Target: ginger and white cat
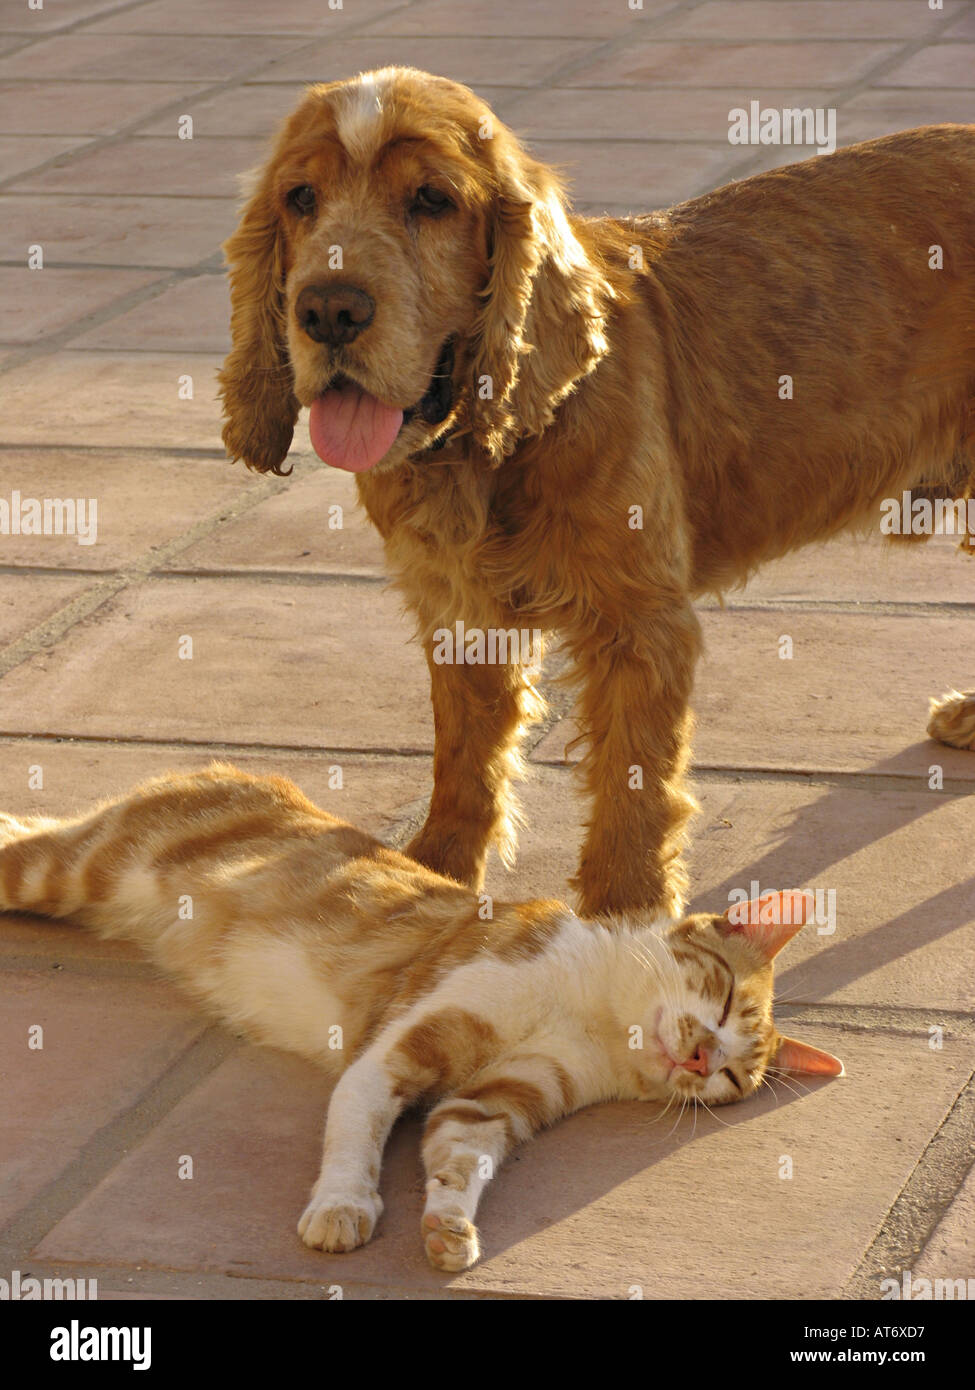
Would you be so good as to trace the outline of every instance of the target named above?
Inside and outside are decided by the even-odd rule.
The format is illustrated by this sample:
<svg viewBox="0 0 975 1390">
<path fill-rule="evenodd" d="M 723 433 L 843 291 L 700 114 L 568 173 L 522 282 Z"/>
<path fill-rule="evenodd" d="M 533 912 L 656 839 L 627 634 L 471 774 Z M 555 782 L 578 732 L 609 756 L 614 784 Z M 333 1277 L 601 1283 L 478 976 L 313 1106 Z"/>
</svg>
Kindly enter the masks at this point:
<svg viewBox="0 0 975 1390">
<path fill-rule="evenodd" d="M 756 1091 L 770 1067 L 838 1076 L 843 1065 L 830 1054 L 780 1036 L 772 1021 L 772 958 L 803 923 L 805 896 L 774 894 L 721 916 L 700 915 L 681 921 L 584 922 L 558 901 L 495 904 L 492 920 L 482 920 L 478 897 L 316 807 L 285 778 L 257 778 L 216 763 L 204 772 L 164 776 L 72 820 L 0 818 L 0 908 L 73 919 L 107 937 L 131 939 L 225 1020 L 259 1042 L 287 1049 L 340 1074 L 329 1106 L 321 1172 L 298 1228 L 306 1245 L 340 1253 L 369 1241 L 382 1210 L 378 1179 L 384 1144 L 399 1113 L 420 1100 L 434 1101 L 422 1139 L 428 1189 L 421 1230 L 431 1263 L 445 1271 L 465 1269 L 479 1257 L 475 1212 L 488 1173 L 535 1130 L 591 1103 L 626 1098 L 721 1104 Z M 192 919 L 178 911 L 185 894 L 192 899 Z"/>
</svg>

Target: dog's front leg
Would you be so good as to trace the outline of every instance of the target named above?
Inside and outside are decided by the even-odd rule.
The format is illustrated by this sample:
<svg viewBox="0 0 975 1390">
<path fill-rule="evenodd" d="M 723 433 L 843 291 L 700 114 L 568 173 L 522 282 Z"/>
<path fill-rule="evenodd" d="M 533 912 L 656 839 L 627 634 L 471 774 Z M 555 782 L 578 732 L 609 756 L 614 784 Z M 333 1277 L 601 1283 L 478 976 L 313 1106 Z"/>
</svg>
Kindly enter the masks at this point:
<svg viewBox="0 0 975 1390">
<path fill-rule="evenodd" d="M 438 650 L 431 637 L 426 644 L 431 683 L 435 735 L 434 788 L 427 820 L 405 852 L 436 871 L 479 890 L 483 883 L 489 844 L 496 843 L 504 863 L 513 861 L 517 810 L 509 783 L 520 771 L 519 736 L 525 723 L 540 716 L 543 706 L 523 667 L 515 662 L 492 665 L 437 661 Z"/>
<path fill-rule="evenodd" d="M 586 915 L 652 908 L 680 915 L 688 882 L 680 856 L 686 839 L 686 824 L 696 805 L 683 786 L 692 723 L 688 705 L 701 638 L 698 621 L 689 603 L 662 603 L 657 611 L 629 616 L 613 632 L 603 623 L 566 635 L 582 685 L 579 716 L 587 747 L 581 769 L 592 806 L 579 867 L 573 885 L 579 894 L 580 910 Z"/>
</svg>

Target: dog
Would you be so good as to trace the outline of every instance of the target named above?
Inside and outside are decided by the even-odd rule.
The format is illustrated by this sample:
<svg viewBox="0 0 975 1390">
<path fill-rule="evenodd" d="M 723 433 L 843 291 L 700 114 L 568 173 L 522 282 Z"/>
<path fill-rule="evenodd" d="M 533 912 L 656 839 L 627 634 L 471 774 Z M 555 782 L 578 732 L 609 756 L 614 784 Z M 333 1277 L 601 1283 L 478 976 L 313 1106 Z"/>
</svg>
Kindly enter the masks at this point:
<svg viewBox="0 0 975 1390">
<path fill-rule="evenodd" d="M 580 686 L 581 774 L 592 806 L 574 887 L 586 915 L 654 908 L 678 915 L 688 886 L 681 856 L 694 803 L 684 784 L 691 728 L 689 701 L 702 638 L 692 600 L 742 584 L 762 562 L 852 527 L 876 526 L 880 501 L 903 494 L 966 504 L 975 482 L 975 126 L 942 124 L 877 139 L 742 180 L 663 212 L 625 218 L 572 216 L 562 184 L 467 87 L 411 69 L 389 68 L 309 89 L 279 133 L 225 249 L 230 268 L 232 347 L 220 374 L 227 453 L 259 471 L 282 472 L 300 407 L 307 406 L 313 447 L 329 463 L 355 472 L 360 499 L 383 539 L 389 568 L 416 615 L 428 656 L 435 726 L 434 787 L 427 820 L 406 850 L 426 866 L 480 889 L 490 844 L 510 863 L 517 820 L 510 782 L 519 772 L 519 737 L 542 707 L 524 662 L 465 663 L 437 661 L 433 634 L 461 620 L 467 628 L 559 633 Z M 929 732 L 959 747 L 975 747 L 975 694 L 953 693 L 935 705 Z"/>
</svg>

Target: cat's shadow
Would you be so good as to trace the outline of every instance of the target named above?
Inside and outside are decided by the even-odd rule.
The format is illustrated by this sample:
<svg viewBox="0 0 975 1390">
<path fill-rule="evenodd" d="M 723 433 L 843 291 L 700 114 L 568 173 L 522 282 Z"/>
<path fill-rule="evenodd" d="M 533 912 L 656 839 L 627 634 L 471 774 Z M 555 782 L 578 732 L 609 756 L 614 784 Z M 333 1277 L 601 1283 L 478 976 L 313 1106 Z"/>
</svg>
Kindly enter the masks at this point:
<svg viewBox="0 0 975 1390">
<path fill-rule="evenodd" d="M 794 964 L 786 956 L 776 974 L 776 998 L 815 1003 L 902 957 L 926 948 L 975 919 L 975 877 L 966 877 L 900 912 L 885 915 L 885 890 L 894 895 L 889 883 L 856 877 L 839 889 L 836 867 L 854 855 L 936 812 L 950 799 L 975 795 L 975 784 L 970 792 L 934 793 L 925 801 L 925 783 L 918 775 L 920 749 L 931 750 L 925 761 L 944 763 L 946 776 L 950 777 L 952 761 L 972 757 L 927 741 L 865 769 L 867 774 L 906 774 L 917 779 L 917 791 L 896 783 L 882 795 L 871 797 L 863 789 L 837 786 L 791 812 L 787 825 L 763 854 L 695 896 L 691 906 L 694 911 L 719 911 L 731 900 L 729 895 L 758 881 L 761 891 L 799 886 L 836 891 L 836 930 L 830 935 L 807 929 L 790 949 Z M 852 797 L 869 797 L 859 808 L 868 815 L 851 814 Z M 860 929 L 861 921 L 879 916 L 877 925 Z"/>
<path fill-rule="evenodd" d="M 772 1113 L 801 1102 L 814 1103 L 815 1094 L 832 1084 L 824 1078 L 791 1077 L 762 1086 L 756 1095 L 736 1104 L 681 1114 L 658 1104 L 633 1101 L 587 1106 L 514 1151 L 485 1191 L 476 1217 L 482 1244 L 482 1266 L 523 1243 L 541 1238 L 548 1229 L 569 1221 L 579 1229 L 559 1232 L 560 1247 L 585 1249 L 599 1231 L 608 1255 L 612 1252 L 612 1229 L 619 1223 L 633 1228 L 626 1240 L 638 1248 L 687 1223 L 725 1221 L 722 1202 L 733 1199 L 730 1183 L 722 1179 L 715 1191 L 715 1173 L 731 1171 L 716 1156 L 716 1146 L 725 1147 L 728 1131 L 760 1123 Z M 423 1119 L 412 1113 L 398 1124 L 388 1147 L 383 1183 L 386 1211 L 383 1219 L 392 1245 L 408 1252 L 423 1208 L 422 1183 L 404 1181 L 404 1173 L 417 1166 Z M 669 1169 L 657 1180 L 642 1181 L 639 1193 L 617 1191 L 661 1164 Z M 734 1184 L 748 1184 L 749 1176 L 736 1165 Z M 783 1141 L 775 1140 L 772 1163 L 777 1162 Z M 625 1297 L 630 1278 L 621 1276 L 620 1297 Z M 619 1251 L 620 1270 L 626 1267 L 626 1251 Z M 747 1144 L 768 1148 L 761 1140 L 745 1140 Z M 464 1275 L 445 1276 L 449 1285 Z M 510 1266 L 504 1259 L 498 1273 Z M 766 1173 L 754 1181 L 768 1182 Z"/>
</svg>

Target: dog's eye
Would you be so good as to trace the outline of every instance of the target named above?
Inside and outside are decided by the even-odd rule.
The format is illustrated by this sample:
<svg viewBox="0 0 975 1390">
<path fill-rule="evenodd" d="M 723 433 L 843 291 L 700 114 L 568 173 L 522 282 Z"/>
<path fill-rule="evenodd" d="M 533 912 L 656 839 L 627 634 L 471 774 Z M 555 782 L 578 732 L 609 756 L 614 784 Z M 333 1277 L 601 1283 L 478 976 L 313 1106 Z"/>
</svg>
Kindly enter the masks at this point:
<svg viewBox="0 0 975 1390">
<path fill-rule="evenodd" d="M 315 204 L 315 191 L 311 186 L 304 185 L 293 188 L 288 192 L 286 200 L 289 206 L 300 214 L 305 215 L 313 211 Z"/>
<path fill-rule="evenodd" d="M 417 190 L 412 210 L 430 216 L 437 216 L 453 206 L 448 196 L 440 190 L 427 184 Z"/>
</svg>

